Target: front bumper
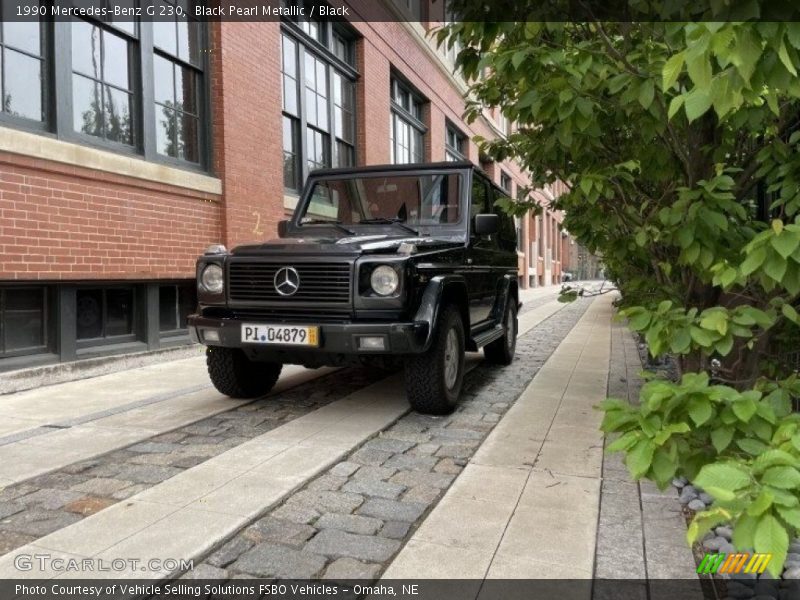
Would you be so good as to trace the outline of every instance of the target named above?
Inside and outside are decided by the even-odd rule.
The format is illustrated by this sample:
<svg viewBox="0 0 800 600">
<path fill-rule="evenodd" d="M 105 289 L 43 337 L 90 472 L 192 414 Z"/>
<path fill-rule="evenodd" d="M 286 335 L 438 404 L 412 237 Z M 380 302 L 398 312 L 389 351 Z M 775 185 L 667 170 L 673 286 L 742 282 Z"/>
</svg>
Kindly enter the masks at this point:
<svg viewBox="0 0 800 600">
<path fill-rule="evenodd" d="M 205 317 L 196 314 L 188 316 L 189 331 L 193 341 L 207 345 L 235 348 L 241 348 L 248 351 L 269 352 L 290 352 L 294 354 L 330 354 L 363 356 L 381 354 L 412 354 L 424 352 L 429 336 L 429 324 L 425 321 L 392 323 L 348 322 L 344 323 L 316 323 L 308 321 L 285 324 L 290 325 L 313 325 L 319 327 L 320 340 L 318 347 L 302 347 L 277 344 L 257 344 L 242 341 L 241 329 L 242 323 L 257 324 L 259 320 Z M 359 337 L 383 337 L 385 348 L 372 350 L 359 349 Z M 208 332 L 216 332 L 219 341 L 211 341 L 207 340 Z"/>
</svg>

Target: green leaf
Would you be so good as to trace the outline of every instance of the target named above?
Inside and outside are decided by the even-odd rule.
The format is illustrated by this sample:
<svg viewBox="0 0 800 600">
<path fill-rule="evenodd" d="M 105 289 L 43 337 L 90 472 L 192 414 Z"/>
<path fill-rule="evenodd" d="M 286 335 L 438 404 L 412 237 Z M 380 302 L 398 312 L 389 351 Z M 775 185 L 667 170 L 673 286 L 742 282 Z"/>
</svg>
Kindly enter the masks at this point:
<svg viewBox="0 0 800 600">
<path fill-rule="evenodd" d="M 750 478 L 748 473 L 744 468 L 732 463 L 714 463 L 703 466 L 693 483 L 703 488 L 716 487 L 731 491 L 735 491 L 744 487 L 750 483 Z"/>
<path fill-rule="evenodd" d="M 762 483 L 782 489 L 794 489 L 800 486 L 800 471 L 793 467 L 789 466 L 778 466 L 767 469 L 763 474 L 761 479 Z"/>
<path fill-rule="evenodd" d="M 789 536 L 787 530 L 772 514 L 768 513 L 761 517 L 756 528 L 754 536 L 754 543 L 755 551 L 761 553 L 769 553 L 773 554 L 773 559 L 768 565 L 768 570 L 774 577 L 779 578 L 789 545 Z"/>
<path fill-rule="evenodd" d="M 626 463 L 634 479 L 640 479 L 650 468 L 653 459 L 653 455 L 656 447 L 650 439 L 643 439 L 638 442 L 628 454 L 626 458 Z"/>
<path fill-rule="evenodd" d="M 768 447 L 761 441 L 750 438 L 743 438 L 736 441 L 737 446 L 752 456 L 757 456 L 764 452 Z"/>
<path fill-rule="evenodd" d="M 749 422 L 752 417 L 757 411 L 757 403 L 751 400 L 738 400 L 732 404 L 732 409 L 739 419 L 744 422 Z"/>
<path fill-rule="evenodd" d="M 685 95 L 685 99 L 684 106 L 687 117 L 690 122 L 695 120 L 704 114 L 710 109 L 712 102 L 709 94 L 701 89 L 696 87 L 693 91 Z"/>
<path fill-rule="evenodd" d="M 800 508 L 794 508 L 776 507 L 776 510 L 783 520 L 796 529 L 800 530 Z"/>
<path fill-rule="evenodd" d="M 684 65 L 685 59 L 684 52 L 680 52 L 670 57 L 666 62 L 662 70 L 662 89 L 665 91 L 672 87 L 679 77 Z"/>
<path fill-rule="evenodd" d="M 800 316 L 796 310 L 789 304 L 784 304 L 781 308 L 783 315 L 788 319 L 796 324 L 800 325 Z"/>
<path fill-rule="evenodd" d="M 690 334 L 692 338 L 695 342 L 701 346 L 706 347 L 710 347 L 713 343 L 713 339 L 710 334 L 706 331 L 700 328 L 695 326 L 690 326 Z"/>
<path fill-rule="evenodd" d="M 709 54 L 706 52 L 690 58 L 686 63 L 688 75 L 697 88 L 701 88 L 706 93 L 711 86 L 712 72 L 712 66 L 710 60 Z"/>
<path fill-rule="evenodd" d="M 607 446 L 606 451 L 610 453 L 627 450 L 635 445 L 640 436 L 635 432 L 632 431 L 625 434 Z"/>
<path fill-rule="evenodd" d="M 712 430 L 711 435 L 712 444 L 713 444 L 718 453 L 720 453 L 728 447 L 732 441 L 734 430 L 732 427 L 723 427 L 725 426 Z"/>
<path fill-rule="evenodd" d="M 654 100 L 655 90 L 653 79 L 646 79 L 639 88 L 638 100 L 640 104 L 644 109 L 648 109 Z"/>
<path fill-rule="evenodd" d="M 649 324 L 651 320 L 651 314 L 648 312 L 643 310 L 629 317 L 629 324 L 632 329 L 636 331 L 640 331 L 646 328 Z"/>
<path fill-rule="evenodd" d="M 670 343 L 670 348 L 674 354 L 682 354 L 689 350 L 691 343 L 691 336 L 688 328 L 682 328 L 675 331 Z"/>
<path fill-rule="evenodd" d="M 652 468 L 656 481 L 665 483 L 669 481 L 674 477 L 677 467 L 676 461 L 671 459 L 667 451 L 659 447 L 655 452 L 652 463 Z"/>
<path fill-rule="evenodd" d="M 766 258 L 766 251 L 764 247 L 759 247 L 749 253 L 743 263 L 741 264 L 740 269 L 743 275 L 748 275 L 752 273 L 761 266 Z"/>
<path fill-rule="evenodd" d="M 710 419 L 713 414 L 713 409 L 709 400 L 704 397 L 694 397 L 688 403 L 688 411 L 689 415 L 696 425 L 701 425 Z"/>
<path fill-rule="evenodd" d="M 787 48 L 783 42 L 781 42 L 778 52 L 778 56 L 781 61 L 786 68 L 793 76 L 797 77 L 798 73 L 788 54 Z"/>
<path fill-rule="evenodd" d="M 774 495 L 769 490 L 765 489 L 760 492 L 758 497 L 752 502 L 751 502 L 747 508 L 747 513 L 754 517 L 760 516 L 772 506 L 774 499 Z"/>
<path fill-rule="evenodd" d="M 671 120 L 684 104 L 686 98 L 682 95 L 678 96 L 675 96 L 670 102 L 668 110 L 668 119 Z"/>
<path fill-rule="evenodd" d="M 770 239 L 770 243 L 775 250 L 785 259 L 789 257 L 798 247 L 800 244 L 800 236 L 794 233 L 788 231 L 784 231 L 780 234 L 774 236 Z"/>
<path fill-rule="evenodd" d="M 732 541 L 737 548 L 752 548 L 754 545 L 754 536 L 759 521 L 758 518 L 751 516 L 746 513 L 743 513 L 736 522 L 734 527 Z"/>
<path fill-rule="evenodd" d="M 787 261 L 778 255 L 772 255 L 764 262 L 763 267 L 764 273 L 777 282 L 780 282 L 783 278 L 787 269 Z"/>
</svg>

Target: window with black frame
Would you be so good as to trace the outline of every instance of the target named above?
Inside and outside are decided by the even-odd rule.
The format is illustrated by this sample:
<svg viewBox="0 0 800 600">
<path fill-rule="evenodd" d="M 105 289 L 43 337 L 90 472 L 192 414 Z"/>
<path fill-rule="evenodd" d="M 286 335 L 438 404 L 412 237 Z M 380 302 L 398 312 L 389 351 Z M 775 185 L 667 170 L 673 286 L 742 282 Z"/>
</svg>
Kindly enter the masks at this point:
<svg viewBox="0 0 800 600">
<path fill-rule="evenodd" d="M 154 0 L 157 13 L 173 17 L 169 20 L 150 21 L 137 18 L 98 20 L 87 17 L 45 23 L 17 22 L 0 18 L 0 120 L 7 124 L 29 129 L 45 129 L 63 139 L 128 153 L 136 153 L 147 159 L 195 168 L 208 166 L 205 77 L 208 54 L 206 50 L 206 25 L 190 18 L 185 0 Z M 141 0 L 95 0 L 97 7 L 121 6 L 127 10 L 145 5 Z"/>
<path fill-rule="evenodd" d="M 281 48 L 283 98 L 283 141 L 284 185 L 289 190 L 299 191 L 308 172 L 317 168 L 351 166 L 355 164 L 355 83 L 356 79 L 354 41 L 349 32 L 330 22 L 305 20 L 284 25 Z"/>
<path fill-rule="evenodd" d="M 176 16 L 172 20 L 153 22 L 153 39 L 154 49 L 153 64 L 157 150 L 159 154 L 195 163 L 200 162 L 200 87 L 202 83 L 202 31 L 198 22 Z M 170 14 L 170 7 L 175 8 L 178 3 L 172 0 L 157 0 L 156 4 L 162 5 L 163 14 Z"/>
<path fill-rule="evenodd" d="M 159 331 L 162 336 L 169 336 L 187 333 L 187 317 L 193 310 L 196 304 L 196 286 L 192 283 L 185 283 L 181 284 L 159 285 Z"/>
<path fill-rule="evenodd" d="M 511 176 L 506 173 L 505 171 L 501 171 L 500 176 L 500 186 L 509 196 L 513 196 L 512 192 L 513 190 L 513 184 Z"/>
<path fill-rule="evenodd" d="M 424 135 L 428 131 L 423 122 L 423 108 L 425 102 L 422 97 L 403 82 L 396 78 L 391 79 L 391 108 L 390 135 L 391 163 L 396 164 L 423 162 L 424 158 Z"/>
<path fill-rule="evenodd" d="M 46 88 L 44 84 L 47 74 L 43 25 L 37 22 L 12 22 L 4 19 L 0 24 L 0 107 L 0 113 L 11 117 L 39 122 L 44 122 L 47 117 Z"/>
<path fill-rule="evenodd" d="M 132 59 L 138 47 L 136 23 L 124 22 L 107 25 L 80 19 L 71 22 L 72 60 L 72 92 L 73 125 L 75 132 L 100 138 L 106 141 L 131 146 L 135 143 L 134 134 L 136 125 L 134 121 L 135 110 L 132 68 Z"/>
<path fill-rule="evenodd" d="M 447 122 L 446 127 L 445 150 L 445 157 L 447 161 L 462 161 L 467 160 L 466 154 L 467 148 L 467 136 L 463 133 L 451 123 Z"/>
<path fill-rule="evenodd" d="M 135 338 L 134 324 L 135 320 L 135 291 L 133 287 L 109 287 L 107 288 L 81 288 L 76 291 L 76 331 L 78 341 L 91 340 L 93 344 L 104 340 L 117 342 L 130 341 Z"/>
<path fill-rule="evenodd" d="M 47 296 L 45 287 L 14 287 L 0 288 L 0 357 L 8 357 L 34 354 L 47 351 L 48 340 L 47 331 Z"/>
</svg>

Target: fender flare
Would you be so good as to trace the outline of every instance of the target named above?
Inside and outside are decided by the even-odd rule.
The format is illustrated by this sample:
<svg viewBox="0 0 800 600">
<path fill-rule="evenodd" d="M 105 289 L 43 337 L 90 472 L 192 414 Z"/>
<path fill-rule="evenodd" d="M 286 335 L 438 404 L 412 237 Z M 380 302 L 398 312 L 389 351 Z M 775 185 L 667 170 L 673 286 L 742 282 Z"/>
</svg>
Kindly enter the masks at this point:
<svg viewBox="0 0 800 600">
<path fill-rule="evenodd" d="M 469 331 L 469 312 L 466 279 L 461 275 L 451 274 L 449 275 L 438 275 L 431 278 L 426 287 L 414 318 L 414 322 L 426 330 L 423 346 L 423 352 L 429 348 L 433 338 L 433 334 L 441 312 L 442 300 L 446 293 L 455 293 L 464 296 L 464 306 L 460 307 L 462 311 L 462 317 L 466 317 L 465 328 L 465 333 Z"/>
</svg>

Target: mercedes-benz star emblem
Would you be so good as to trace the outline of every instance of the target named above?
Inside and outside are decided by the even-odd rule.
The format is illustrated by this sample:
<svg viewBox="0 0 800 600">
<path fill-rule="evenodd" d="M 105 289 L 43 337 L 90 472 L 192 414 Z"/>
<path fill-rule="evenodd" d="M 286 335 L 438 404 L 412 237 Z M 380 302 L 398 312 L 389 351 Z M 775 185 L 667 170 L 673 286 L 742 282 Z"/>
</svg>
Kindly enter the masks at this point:
<svg viewBox="0 0 800 600">
<path fill-rule="evenodd" d="M 292 267 L 283 267 L 277 271 L 274 277 L 274 286 L 279 295 L 286 296 L 290 296 L 296 293 L 299 288 L 300 282 L 300 278 L 296 269 Z"/>
</svg>

